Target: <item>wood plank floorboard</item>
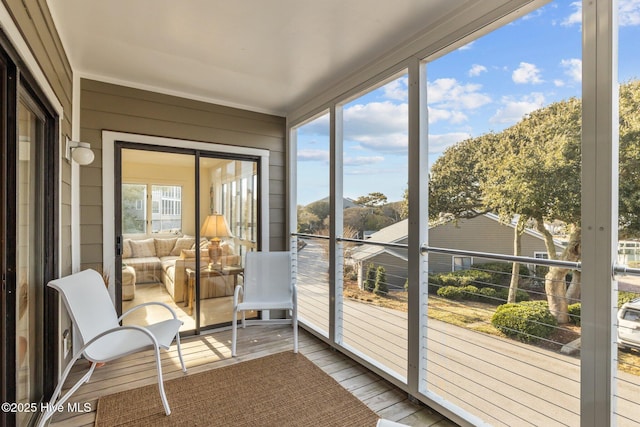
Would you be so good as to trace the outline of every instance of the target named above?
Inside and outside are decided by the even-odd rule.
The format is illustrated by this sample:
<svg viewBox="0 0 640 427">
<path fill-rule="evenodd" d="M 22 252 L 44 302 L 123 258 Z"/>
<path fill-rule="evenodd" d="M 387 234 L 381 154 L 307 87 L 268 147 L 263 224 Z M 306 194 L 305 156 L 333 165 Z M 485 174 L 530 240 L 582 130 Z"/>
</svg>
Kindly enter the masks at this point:
<svg viewBox="0 0 640 427">
<path fill-rule="evenodd" d="M 448 427 L 456 425 L 428 407 L 410 401 L 406 393 L 341 353 L 334 350 L 301 328 L 299 338 L 299 351 L 382 417 L 411 426 Z M 193 337 L 181 338 L 183 356 L 189 375 L 274 354 L 292 349 L 292 335 L 290 326 L 261 326 L 257 325 L 238 330 L 238 357 L 232 358 L 230 353 L 231 330 L 224 330 Z M 156 383 L 155 359 L 152 351 L 147 351 L 116 360 L 96 369 L 89 383 L 85 384 L 71 397 L 70 402 L 90 403 L 92 411 L 84 413 L 63 412 L 55 414 L 50 425 L 56 427 L 73 427 L 90 426 L 94 424 L 98 397 Z M 175 347 L 161 353 L 164 377 L 166 381 L 183 375 Z M 88 362 L 80 359 L 73 368 L 65 387 L 71 387 L 88 369 Z"/>
</svg>

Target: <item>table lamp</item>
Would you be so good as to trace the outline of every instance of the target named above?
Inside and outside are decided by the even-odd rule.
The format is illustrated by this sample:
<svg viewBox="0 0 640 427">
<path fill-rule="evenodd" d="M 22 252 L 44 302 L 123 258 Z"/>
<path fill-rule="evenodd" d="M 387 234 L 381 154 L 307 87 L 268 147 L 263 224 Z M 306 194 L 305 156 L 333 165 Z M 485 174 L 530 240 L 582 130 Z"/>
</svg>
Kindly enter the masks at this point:
<svg viewBox="0 0 640 427">
<path fill-rule="evenodd" d="M 200 231 L 200 235 L 210 238 L 208 249 L 210 263 L 209 264 L 209 269 L 212 269 L 216 265 L 221 254 L 220 242 L 220 238 L 232 237 L 226 218 L 221 214 L 214 214 L 207 216 L 203 225 Z"/>
</svg>

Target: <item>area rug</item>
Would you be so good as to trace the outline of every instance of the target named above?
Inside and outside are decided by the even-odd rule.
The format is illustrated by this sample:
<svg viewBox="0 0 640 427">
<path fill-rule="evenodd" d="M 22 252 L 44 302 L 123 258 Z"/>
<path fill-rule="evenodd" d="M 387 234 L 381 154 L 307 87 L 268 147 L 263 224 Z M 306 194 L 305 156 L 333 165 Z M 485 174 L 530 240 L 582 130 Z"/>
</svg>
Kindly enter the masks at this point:
<svg viewBox="0 0 640 427">
<path fill-rule="evenodd" d="M 376 414 L 317 366 L 300 354 L 285 352 L 171 380 L 165 382 L 165 388 L 171 411 L 170 417 L 165 415 L 156 384 L 101 397 L 97 404 L 96 426 L 250 426 L 254 427 L 271 426 L 375 426 L 378 418 Z"/>
</svg>

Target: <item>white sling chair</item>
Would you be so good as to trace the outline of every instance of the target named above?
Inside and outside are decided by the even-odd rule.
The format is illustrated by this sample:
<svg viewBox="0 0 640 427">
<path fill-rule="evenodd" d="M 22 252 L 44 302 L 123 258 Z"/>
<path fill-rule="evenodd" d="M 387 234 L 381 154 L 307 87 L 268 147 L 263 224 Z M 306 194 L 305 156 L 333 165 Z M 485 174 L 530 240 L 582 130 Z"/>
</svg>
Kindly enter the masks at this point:
<svg viewBox="0 0 640 427">
<path fill-rule="evenodd" d="M 81 385 L 89 381 L 97 363 L 106 362 L 140 351 L 153 348 L 155 352 L 159 391 L 166 414 L 170 415 L 170 411 L 163 385 L 159 348 L 168 349 L 175 337 L 182 371 L 186 373 L 186 369 L 181 352 L 179 337 L 179 329 L 183 323 L 168 305 L 156 302 L 141 304 L 131 309 L 118 318 L 114 307 L 101 275 L 94 270 L 85 270 L 75 274 L 49 282 L 48 285 L 59 292 L 72 320 L 77 327 L 83 346 L 75 352 L 73 358 L 64 371 L 47 407 L 47 411 L 42 414 L 38 425 L 42 426 L 55 413 L 55 409 L 62 406 Z M 118 323 L 133 311 L 151 304 L 165 306 L 173 318 L 151 325 L 145 326 L 122 326 Z M 92 363 L 88 371 L 64 396 L 60 396 L 63 385 L 74 364 L 82 355 Z"/>
<path fill-rule="evenodd" d="M 291 274 L 292 260 L 290 252 L 247 252 L 246 257 L 243 284 L 236 287 L 233 299 L 232 344 L 232 356 L 236 356 L 237 334 L 237 313 L 242 312 L 242 328 L 246 327 L 245 310 L 282 310 L 291 311 L 291 319 L 284 320 L 280 319 L 251 321 L 255 323 L 262 323 L 269 322 L 278 323 L 289 322 L 293 324 L 294 344 L 294 353 L 298 352 L 297 297 L 297 290 Z"/>
</svg>

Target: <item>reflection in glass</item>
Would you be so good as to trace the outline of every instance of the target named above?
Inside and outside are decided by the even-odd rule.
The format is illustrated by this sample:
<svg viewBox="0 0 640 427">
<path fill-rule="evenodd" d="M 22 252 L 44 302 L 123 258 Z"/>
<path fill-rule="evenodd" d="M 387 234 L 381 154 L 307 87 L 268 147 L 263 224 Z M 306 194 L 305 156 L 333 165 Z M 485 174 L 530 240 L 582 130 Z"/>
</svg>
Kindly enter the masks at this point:
<svg viewBox="0 0 640 427">
<path fill-rule="evenodd" d="M 17 259 L 17 283 L 16 306 L 17 320 L 16 324 L 17 374 L 16 399 L 18 403 L 27 403 L 36 402 L 42 394 L 42 363 L 38 361 L 39 357 L 37 343 L 42 341 L 42 325 L 37 320 L 43 311 L 42 304 L 43 297 L 41 288 L 43 235 L 42 231 L 43 215 L 42 189 L 40 185 L 42 181 L 42 155 L 41 150 L 43 122 L 21 101 L 18 109 L 19 129 L 17 177 L 18 199 Z M 25 412 L 17 412 L 17 425 L 27 425 L 32 414 Z"/>
<path fill-rule="evenodd" d="M 197 308 L 200 307 L 200 327 L 223 324 L 231 321 L 231 299 L 236 285 L 242 281 L 242 259 L 246 251 L 257 249 L 257 185 L 257 162 L 201 156 L 198 175 L 196 175 L 196 155 L 128 149 L 122 149 L 122 225 L 123 235 L 122 264 L 122 311 L 145 302 L 155 301 L 170 304 L 184 323 L 182 330 L 196 329 Z M 160 307 L 150 306 L 126 318 L 129 323 L 146 324 L 153 322 L 156 316 L 164 315 Z M 208 218 L 217 218 L 226 223 L 224 230 L 203 226 Z M 197 200 L 201 209 L 196 216 Z"/>
</svg>

